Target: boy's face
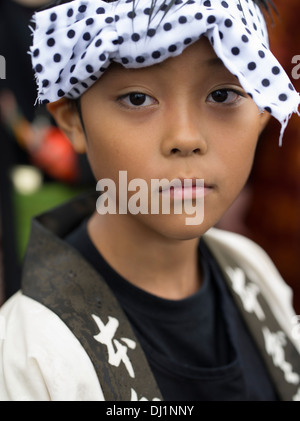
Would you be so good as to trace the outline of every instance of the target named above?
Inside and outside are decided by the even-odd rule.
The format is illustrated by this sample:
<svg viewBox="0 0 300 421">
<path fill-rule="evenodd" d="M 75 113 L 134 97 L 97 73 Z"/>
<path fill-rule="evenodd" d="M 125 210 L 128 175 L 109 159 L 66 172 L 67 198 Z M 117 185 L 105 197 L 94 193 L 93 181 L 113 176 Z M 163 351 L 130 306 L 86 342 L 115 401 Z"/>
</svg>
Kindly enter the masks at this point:
<svg viewBox="0 0 300 421">
<path fill-rule="evenodd" d="M 140 215 L 127 215 L 123 217 L 170 238 L 187 239 L 199 236 L 216 223 L 238 195 L 245 183 L 251 169 L 258 138 L 268 118 L 266 114 L 261 114 L 255 104 L 241 87 L 236 77 L 227 70 L 215 54 L 207 39 L 202 37 L 199 41 L 187 48 L 181 55 L 154 66 L 140 69 L 127 70 L 115 64 L 81 97 L 81 107 L 85 129 L 84 133 L 77 117 L 75 123 L 69 124 L 70 117 L 65 118 L 65 113 L 60 113 L 59 106 L 53 107 L 52 111 L 58 122 L 66 131 L 79 151 L 86 150 L 92 169 L 97 180 L 104 178 L 113 179 L 118 186 L 119 171 L 127 171 L 128 180 L 139 178 L 146 180 L 150 189 L 151 179 L 199 178 L 205 181 L 204 220 L 200 226 L 187 226 L 185 222 L 187 215 Z"/>
</svg>

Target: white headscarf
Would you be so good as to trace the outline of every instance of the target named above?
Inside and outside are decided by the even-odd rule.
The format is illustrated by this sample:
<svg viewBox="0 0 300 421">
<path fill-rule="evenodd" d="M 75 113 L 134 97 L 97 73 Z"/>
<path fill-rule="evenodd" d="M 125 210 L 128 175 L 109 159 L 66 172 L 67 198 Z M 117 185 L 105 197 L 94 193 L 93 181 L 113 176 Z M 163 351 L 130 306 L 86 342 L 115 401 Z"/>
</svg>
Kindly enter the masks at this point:
<svg viewBox="0 0 300 421">
<path fill-rule="evenodd" d="M 34 14 L 35 27 L 31 52 L 33 66 L 36 73 L 40 102 L 53 102 L 64 96 L 71 98 L 77 98 L 91 86 L 106 70 L 112 61 L 117 62 L 128 68 L 137 68 L 150 66 L 177 55 L 194 42 L 204 35 L 208 38 L 216 54 L 232 74 L 236 75 L 245 91 L 252 97 L 259 109 L 269 111 L 282 125 L 281 137 L 291 114 L 298 112 L 299 96 L 286 73 L 269 49 L 267 29 L 264 18 L 258 6 L 251 0 L 177 0 L 169 7 L 166 0 L 121 0 L 110 3 L 99 0 L 76 0 Z M 149 12 L 155 2 L 154 10 Z"/>
</svg>

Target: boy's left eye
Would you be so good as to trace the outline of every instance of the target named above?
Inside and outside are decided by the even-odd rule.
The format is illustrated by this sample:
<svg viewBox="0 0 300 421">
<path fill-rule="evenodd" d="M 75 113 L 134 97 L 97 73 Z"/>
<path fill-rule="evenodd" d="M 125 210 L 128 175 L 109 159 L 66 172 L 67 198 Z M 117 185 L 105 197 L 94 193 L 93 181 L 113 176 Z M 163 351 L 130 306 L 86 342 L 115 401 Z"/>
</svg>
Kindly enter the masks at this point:
<svg viewBox="0 0 300 421">
<path fill-rule="evenodd" d="M 210 94 L 207 99 L 207 101 L 212 103 L 227 104 L 232 104 L 238 101 L 242 95 L 242 93 L 229 89 L 218 89 Z"/>
<path fill-rule="evenodd" d="M 143 93 L 137 92 L 133 92 L 128 94 L 120 96 L 117 100 L 127 107 L 133 108 L 144 107 L 152 105 L 158 102 L 155 99 L 148 95 Z"/>
</svg>

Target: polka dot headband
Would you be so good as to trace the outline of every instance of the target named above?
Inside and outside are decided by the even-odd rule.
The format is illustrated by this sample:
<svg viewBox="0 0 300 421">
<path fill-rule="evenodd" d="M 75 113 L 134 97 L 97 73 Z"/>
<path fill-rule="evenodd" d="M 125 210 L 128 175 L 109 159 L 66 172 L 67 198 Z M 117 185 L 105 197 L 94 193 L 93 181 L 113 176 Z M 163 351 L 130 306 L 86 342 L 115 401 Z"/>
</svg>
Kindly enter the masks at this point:
<svg viewBox="0 0 300 421">
<path fill-rule="evenodd" d="M 153 65 L 181 53 L 184 49 L 204 35 L 208 38 L 217 55 L 232 74 L 236 75 L 245 91 L 252 97 L 259 109 L 269 111 L 282 125 L 281 138 L 291 113 L 297 113 L 300 100 L 286 73 L 268 48 L 268 37 L 264 18 L 258 6 L 251 0 L 176 0 L 170 8 L 165 0 L 134 0 L 121 0 L 110 3 L 99 0 L 76 0 L 36 13 L 34 19 L 33 44 L 30 51 L 38 85 L 38 98 L 41 103 L 53 102 L 62 97 L 77 98 L 85 92 L 106 70 L 112 61 L 119 63 L 128 68 L 138 68 Z M 154 11 L 149 12 L 155 2 Z"/>
</svg>

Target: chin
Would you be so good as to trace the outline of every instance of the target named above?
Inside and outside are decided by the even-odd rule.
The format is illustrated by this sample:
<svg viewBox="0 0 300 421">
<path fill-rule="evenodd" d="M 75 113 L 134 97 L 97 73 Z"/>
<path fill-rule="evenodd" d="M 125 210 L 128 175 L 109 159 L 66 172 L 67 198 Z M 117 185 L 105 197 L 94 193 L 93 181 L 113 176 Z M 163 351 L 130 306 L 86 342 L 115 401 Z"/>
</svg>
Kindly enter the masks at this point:
<svg viewBox="0 0 300 421">
<path fill-rule="evenodd" d="M 165 234 L 171 239 L 172 239 L 180 241 L 186 241 L 198 239 L 203 235 L 206 231 L 198 227 L 199 228 L 194 227 L 194 228 L 171 230 L 173 231 Z"/>
<path fill-rule="evenodd" d="M 201 237 L 210 227 L 205 222 L 195 225 L 188 225 L 185 219 L 177 217 L 173 215 L 169 215 L 163 217 L 155 227 L 151 224 L 153 229 L 162 236 L 171 240 L 177 240 L 181 241 L 194 240 Z"/>
</svg>

